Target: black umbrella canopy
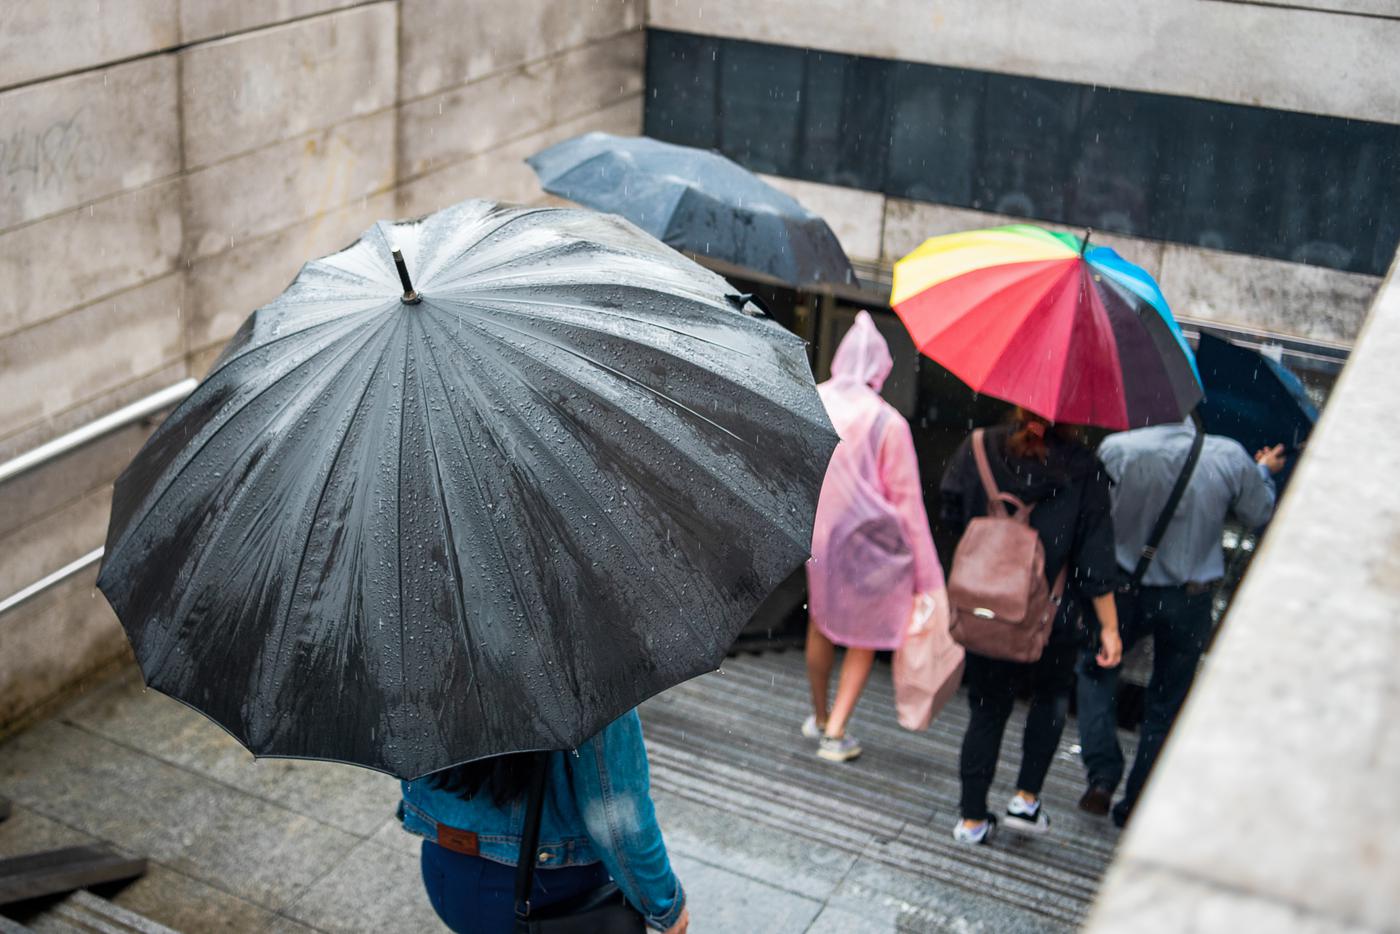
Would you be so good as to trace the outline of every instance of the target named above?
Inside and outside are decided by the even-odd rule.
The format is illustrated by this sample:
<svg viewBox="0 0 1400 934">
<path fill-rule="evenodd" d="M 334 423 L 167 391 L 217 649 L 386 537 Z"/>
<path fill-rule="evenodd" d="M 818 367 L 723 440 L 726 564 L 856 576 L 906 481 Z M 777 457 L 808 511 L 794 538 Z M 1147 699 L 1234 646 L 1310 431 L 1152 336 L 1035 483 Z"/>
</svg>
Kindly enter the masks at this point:
<svg viewBox="0 0 1400 934">
<path fill-rule="evenodd" d="M 122 620 L 148 683 L 209 715 L 258 755 L 344 760 L 410 779 L 462 761 L 515 751 L 572 747 L 653 693 L 718 666 L 732 639 L 770 590 L 807 558 L 817 495 L 836 438 L 817 396 L 802 343 L 771 321 L 736 311 L 726 283 L 618 218 L 578 210 L 522 209 L 470 201 L 415 222 L 377 225 L 346 250 L 306 265 L 283 296 L 250 316 L 204 382 L 164 423 L 118 480 L 100 586 Z M 391 247 L 400 246 L 417 295 L 404 295 Z"/>
<path fill-rule="evenodd" d="M 818 282 L 855 283 L 851 265 L 829 225 L 794 199 L 718 153 L 637 137 L 621 137 L 594 131 L 547 148 L 528 159 L 546 191 L 596 209 L 619 214 L 675 248 L 762 272 L 794 285 Z"/>
</svg>

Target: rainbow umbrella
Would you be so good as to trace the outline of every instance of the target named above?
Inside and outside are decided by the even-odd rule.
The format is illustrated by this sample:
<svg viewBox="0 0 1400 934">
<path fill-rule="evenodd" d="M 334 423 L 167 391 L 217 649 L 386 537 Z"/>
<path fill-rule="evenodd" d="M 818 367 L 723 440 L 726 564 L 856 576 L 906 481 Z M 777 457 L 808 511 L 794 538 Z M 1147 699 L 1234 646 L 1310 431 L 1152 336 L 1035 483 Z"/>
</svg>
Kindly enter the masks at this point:
<svg viewBox="0 0 1400 934">
<path fill-rule="evenodd" d="M 1106 247 L 1088 245 L 1088 238 L 1052 232 L 1030 225 L 1012 225 L 931 238 L 895 264 L 891 302 L 920 351 L 952 372 L 973 389 L 1023 407 L 1053 421 L 1120 429 L 1181 420 L 1203 396 L 1194 357 L 1153 277 Z"/>
</svg>

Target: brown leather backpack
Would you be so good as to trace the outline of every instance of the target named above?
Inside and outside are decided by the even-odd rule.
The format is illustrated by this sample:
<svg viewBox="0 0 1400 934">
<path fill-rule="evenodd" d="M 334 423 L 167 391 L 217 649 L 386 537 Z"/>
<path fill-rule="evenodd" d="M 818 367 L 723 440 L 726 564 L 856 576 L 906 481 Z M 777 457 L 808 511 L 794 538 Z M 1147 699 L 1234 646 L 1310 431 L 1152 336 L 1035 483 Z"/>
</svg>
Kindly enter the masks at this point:
<svg viewBox="0 0 1400 934">
<path fill-rule="evenodd" d="M 951 606 L 951 636 L 969 651 L 987 657 L 1026 663 L 1038 660 L 1048 640 L 1061 601 L 1066 579 L 1066 568 L 1061 568 L 1052 590 L 1046 580 L 1044 548 L 1037 531 L 1028 524 L 1034 506 L 997 489 L 988 461 L 983 429 L 974 431 L 971 446 L 988 502 L 988 515 L 971 520 L 956 549 L 946 588 Z M 1009 515 L 1007 505 L 1016 509 Z"/>
</svg>

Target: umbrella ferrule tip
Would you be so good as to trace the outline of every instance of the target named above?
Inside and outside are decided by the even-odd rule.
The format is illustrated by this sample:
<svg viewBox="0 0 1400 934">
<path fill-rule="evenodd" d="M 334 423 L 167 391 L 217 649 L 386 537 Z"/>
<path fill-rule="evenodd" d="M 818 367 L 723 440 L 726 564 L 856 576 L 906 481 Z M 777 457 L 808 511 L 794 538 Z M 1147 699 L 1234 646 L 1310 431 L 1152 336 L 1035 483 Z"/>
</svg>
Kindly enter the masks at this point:
<svg viewBox="0 0 1400 934">
<path fill-rule="evenodd" d="M 401 297 L 401 302 L 404 304 L 416 304 L 421 302 L 422 298 L 420 294 L 411 290 L 404 293 Z"/>
</svg>

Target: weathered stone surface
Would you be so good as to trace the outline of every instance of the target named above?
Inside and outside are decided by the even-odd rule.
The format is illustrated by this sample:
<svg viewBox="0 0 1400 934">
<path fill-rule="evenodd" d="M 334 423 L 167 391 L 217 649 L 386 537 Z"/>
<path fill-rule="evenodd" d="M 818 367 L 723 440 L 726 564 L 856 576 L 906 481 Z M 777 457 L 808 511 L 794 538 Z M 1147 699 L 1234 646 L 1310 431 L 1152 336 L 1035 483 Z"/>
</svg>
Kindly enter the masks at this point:
<svg viewBox="0 0 1400 934">
<path fill-rule="evenodd" d="M 0 732 L 35 708 L 130 650 L 115 616 L 95 588 L 98 566 L 94 565 L 6 614 L 0 629 Z M 7 796 L 26 803 L 7 779 L 6 764 L 11 759 L 12 742 L 6 744 L 4 756 L 0 756 L 0 786 Z M 62 816 L 45 810 L 49 817 Z"/>
<path fill-rule="evenodd" d="M 220 932 L 224 934 L 250 934 L 266 931 L 277 917 L 273 912 L 227 892 L 208 881 L 200 880 L 156 862 L 148 862 L 148 869 L 143 877 L 123 887 L 111 899 L 118 905 L 179 932 Z"/>
<path fill-rule="evenodd" d="M 192 353 L 223 344 L 255 309 L 277 297 L 288 286 L 304 263 L 349 245 L 376 220 L 393 217 L 394 196 L 390 193 L 354 202 L 337 211 L 295 225 L 271 235 L 236 245 L 233 249 L 194 263 L 188 272 L 186 298 L 190 312 L 187 333 Z"/>
<path fill-rule="evenodd" d="M 167 698 L 151 704 L 137 671 L 126 671 L 112 690 L 74 704 L 65 714 L 65 720 L 106 739 L 130 747 L 263 800 L 271 800 L 358 837 L 368 837 L 393 815 L 401 791 L 396 780 L 377 772 L 336 763 L 281 759 L 257 759 L 222 728 L 188 706 Z"/>
<path fill-rule="evenodd" d="M 56 511 L 45 515 L 41 521 L 30 524 L 0 537 L 0 554 L 7 556 L 0 564 L 0 600 L 14 593 L 97 548 L 104 542 L 110 511 L 111 492 L 108 487 L 82 494 Z"/>
<path fill-rule="evenodd" d="M 1400 597 L 1400 513 L 1388 465 L 1400 460 L 1400 438 L 1386 430 L 1400 386 L 1400 275 L 1393 266 L 1266 536 L 1160 760 L 1090 923 L 1090 932 L 1117 931 L 1147 903 L 1189 905 L 1214 890 L 1198 917 L 1213 930 L 1337 930 L 1352 926 L 1391 931 L 1400 912 L 1400 844 L 1391 815 L 1377 810 L 1376 801 L 1400 782 L 1400 696 L 1395 675 L 1400 633 L 1395 623 Z M 1280 905 L 1298 913 L 1298 918 L 1282 917 Z"/>
<path fill-rule="evenodd" d="M 883 232 L 882 254 L 885 262 L 892 263 L 916 248 L 929 237 L 986 227 L 1029 222 L 1048 229 L 1082 235 L 1083 229 L 1023 218 L 923 202 L 891 198 L 886 201 Z M 1163 246 L 1161 242 L 1118 234 L 1095 231 L 1091 233 L 1091 243 L 1111 247 L 1129 261 L 1143 268 L 1155 278 L 1161 275 Z"/>
<path fill-rule="evenodd" d="M 188 169 L 203 166 L 237 154 L 380 110 L 393 104 L 396 86 L 396 9 L 394 3 L 377 3 L 193 47 L 181 52 L 184 155 Z"/>
<path fill-rule="evenodd" d="M 41 850 L 90 844 L 94 842 L 91 836 L 75 830 L 21 806 L 14 806 L 12 815 L 4 822 L 0 837 L 0 860 Z"/>
<path fill-rule="evenodd" d="M 176 0 L 61 0 L 50 3 L 7 2 L 0 12 L 0 88 L 131 58 L 176 45 Z"/>
<path fill-rule="evenodd" d="M 9 433 L 176 361 L 184 352 L 180 306 L 181 276 L 173 274 L 0 339 L 0 436 Z"/>
<path fill-rule="evenodd" d="M 53 720 L 10 739 L 0 760 L 0 784 L 14 800 L 34 810 L 193 877 L 217 882 L 223 891 L 274 911 L 289 905 L 357 844 L 358 839 L 279 805 L 232 791 L 223 785 Z"/>
<path fill-rule="evenodd" d="M 465 6 L 454 0 L 402 0 L 403 47 L 402 86 L 405 98 L 418 97 L 456 86 L 499 70 L 524 64 L 604 37 L 639 28 L 643 21 L 643 0 L 599 0 L 583 3 L 572 0 L 520 0 L 510 3 L 473 3 Z"/>
<path fill-rule="evenodd" d="M 270 26 L 321 13 L 361 4 L 365 0 L 241 0 L 235 4 L 222 0 L 180 0 L 179 21 L 181 42 L 190 43 Z"/>
<path fill-rule="evenodd" d="M 808 209 L 822 217 L 833 229 L 848 256 L 854 259 L 876 261 L 880 258 L 885 197 L 878 193 L 848 188 L 765 175 L 763 180 L 794 197 Z"/>
<path fill-rule="evenodd" d="M 181 211 L 179 182 L 172 180 L 100 201 L 57 216 L 0 233 L 0 304 L 0 336 L 174 271 L 180 254 Z"/>
<path fill-rule="evenodd" d="M 493 74 L 459 88 L 406 104 L 399 110 L 402 123 L 400 172 L 410 178 L 492 149 L 504 143 L 603 108 L 612 103 L 639 93 L 642 89 L 644 44 L 641 31 L 633 31 L 544 60 Z"/>
<path fill-rule="evenodd" d="M 290 916 L 325 932 L 400 931 L 432 932 L 446 930 L 428 901 L 422 879 L 418 858 L 365 841 L 354 848 L 342 862 L 315 883 L 289 911 Z"/>
<path fill-rule="evenodd" d="M 0 229 L 65 210 L 120 191 L 138 188 L 179 171 L 180 161 L 174 55 L 158 55 L 129 63 L 0 93 Z"/>
<path fill-rule="evenodd" d="M 247 240 L 275 232 L 303 220 L 331 212 L 351 202 L 388 190 L 394 182 L 394 110 L 388 110 L 248 153 L 186 175 L 186 257 L 191 260 L 212 255 Z"/>
<path fill-rule="evenodd" d="M 585 117 L 564 123 L 430 173 L 401 186 L 398 190 L 398 212 L 402 217 L 426 213 L 468 198 L 478 197 L 520 203 L 530 203 L 544 196 L 533 171 L 523 161 L 525 157 L 540 149 L 583 132 L 599 130 L 620 134 L 635 134 L 641 131 L 641 96 L 636 96 Z"/>
<path fill-rule="evenodd" d="M 1177 314 L 1191 318 L 1239 325 L 1305 338 L 1346 343 L 1354 342 L 1381 281 L 1375 277 L 1263 258 L 1170 244 L 1164 246 L 1159 282 Z"/>
<path fill-rule="evenodd" d="M 1252 4 L 1163 0 L 1134 7 L 1131 28 L 1119 30 L 1110 44 L 1084 23 L 1120 23 L 1125 12 L 1118 0 L 1045 0 L 1032 6 L 965 0 L 930 5 L 924 0 L 892 0 L 855 6 L 846 0 L 774 0 L 760 4 L 734 0 L 701 3 L 653 3 L 648 10 L 650 27 L 891 58 L 1389 122 L 1400 112 L 1400 57 L 1392 53 L 1400 44 L 1400 21 Z M 1299 62 L 1307 61 L 1306 80 L 1300 79 Z M 1359 60 L 1372 67 L 1356 69 Z"/>
<path fill-rule="evenodd" d="M 754 930 L 755 919 L 762 919 L 761 929 L 772 934 L 803 934 L 821 910 L 822 902 L 747 877 L 714 864 L 724 862 L 724 854 L 712 854 L 713 862 L 702 862 L 687 856 L 677 854 L 672 856 L 673 867 L 685 890 L 696 921 L 694 929 L 721 932 Z"/>
</svg>

